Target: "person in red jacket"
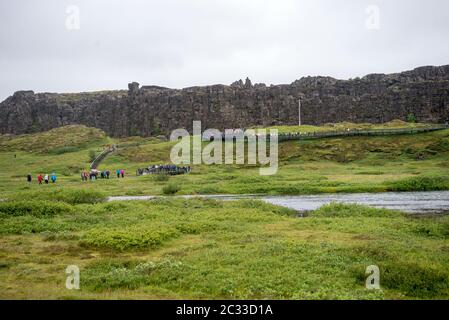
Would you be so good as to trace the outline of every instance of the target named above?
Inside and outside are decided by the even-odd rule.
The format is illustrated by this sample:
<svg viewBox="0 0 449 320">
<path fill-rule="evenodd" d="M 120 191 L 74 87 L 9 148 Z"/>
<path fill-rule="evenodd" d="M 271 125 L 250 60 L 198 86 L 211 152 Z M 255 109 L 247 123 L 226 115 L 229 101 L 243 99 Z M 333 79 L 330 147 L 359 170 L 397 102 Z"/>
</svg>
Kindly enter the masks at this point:
<svg viewBox="0 0 449 320">
<path fill-rule="evenodd" d="M 43 177 L 40 173 L 37 178 L 37 179 L 40 185 L 41 183 L 42 185 Z"/>
</svg>

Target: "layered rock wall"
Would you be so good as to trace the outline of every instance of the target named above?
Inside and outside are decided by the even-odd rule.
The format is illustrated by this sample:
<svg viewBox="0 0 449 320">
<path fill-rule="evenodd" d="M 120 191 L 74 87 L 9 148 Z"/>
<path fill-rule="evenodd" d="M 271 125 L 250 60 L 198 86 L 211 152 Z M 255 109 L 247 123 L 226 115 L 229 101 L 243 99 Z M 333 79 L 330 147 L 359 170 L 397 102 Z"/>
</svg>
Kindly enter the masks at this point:
<svg viewBox="0 0 449 320">
<path fill-rule="evenodd" d="M 253 126 L 286 125 L 294 125 L 298 123 L 298 100 L 301 100 L 301 119 L 303 124 L 320 124 L 343 121 L 381 123 L 396 119 L 406 120 L 407 115 L 413 114 L 419 122 L 445 123 L 449 121 L 449 65 L 438 67 L 423 67 L 397 74 L 372 74 L 359 79 L 339 80 L 328 77 L 306 77 L 287 85 L 276 85 L 252 84 L 250 80 L 236 82 L 229 86 L 218 85 L 180 89 L 172 89 L 155 86 L 140 86 L 136 83 L 130 83 L 127 90 L 70 94 L 38 93 L 27 91 L 18 91 L 0 104 L 0 133 L 22 134 L 48 130 L 53 128 L 70 124 L 82 124 L 102 129 L 111 136 L 119 136 L 169 134 L 173 129 L 182 128 L 191 129 L 193 120 L 202 120 L 202 128 L 245 128 Z"/>
</svg>

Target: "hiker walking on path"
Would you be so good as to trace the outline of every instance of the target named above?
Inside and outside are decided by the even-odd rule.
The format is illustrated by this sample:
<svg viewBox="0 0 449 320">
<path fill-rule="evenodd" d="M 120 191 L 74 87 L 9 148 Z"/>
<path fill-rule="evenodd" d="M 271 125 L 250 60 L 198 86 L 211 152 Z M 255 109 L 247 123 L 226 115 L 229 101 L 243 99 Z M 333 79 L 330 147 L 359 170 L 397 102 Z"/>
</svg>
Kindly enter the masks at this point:
<svg viewBox="0 0 449 320">
<path fill-rule="evenodd" d="M 37 178 L 39 184 L 42 184 L 43 178 L 42 174 L 39 174 Z"/>
<path fill-rule="evenodd" d="M 95 181 L 93 180 L 97 180 L 98 176 L 98 171 L 94 169 L 92 170 L 91 171 L 89 175 L 90 179 L 90 180 Z"/>
<path fill-rule="evenodd" d="M 108 170 L 106 170 L 106 176 L 108 180 L 110 176 L 110 171 Z"/>
<path fill-rule="evenodd" d="M 29 174 L 27 176 L 27 182 L 30 183 L 32 182 L 32 176 L 33 175 Z"/>
<path fill-rule="evenodd" d="M 120 178 L 120 169 L 118 169 L 116 170 L 117 178 Z"/>
<path fill-rule="evenodd" d="M 52 173 L 51 178 L 52 183 L 55 183 L 56 181 L 56 174 L 54 173 Z"/>
<path fill-rule="evenodd" d="M 121 168 L 120 173 L 121 177 L 124 178 L 124 170 L 122 169 Z"/>
<path fill-rule="evenodd" d="M 45 184 L 48 184 L 49 182 L 49 177 L 47 173 L 44 177 Z"/>
</svg>

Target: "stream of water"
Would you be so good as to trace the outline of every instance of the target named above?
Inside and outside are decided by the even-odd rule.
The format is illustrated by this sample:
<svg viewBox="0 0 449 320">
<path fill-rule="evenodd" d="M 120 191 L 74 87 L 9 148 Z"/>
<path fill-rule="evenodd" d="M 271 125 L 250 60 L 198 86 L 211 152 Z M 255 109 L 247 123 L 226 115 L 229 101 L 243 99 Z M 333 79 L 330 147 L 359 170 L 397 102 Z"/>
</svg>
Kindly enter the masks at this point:
<svg viewBox="0 0 449 320">
<path fill-rule="evenodd" d="M 434 213 L 449 212 L 449 191 L 435 191 L 433 192 L 399 192 L 377 193 L 334 194 L 305 195 L 297 196 L 268 196 L 246 195 L 209 195 L 187 196 L 178 196 L 176 197 L 190 198 L 197 197 L 222 200 L 253 199 L 259 199 L 272 204 L 283 206 L 300 211 L 314 210 L 325 204 L 333 202 L 354 203 L 383 208 L 400 210 L 405 212 L 414 213 Z M 114 197 L 109 197 L 108 201 L 145 200 L 151 200 L 159 196 L 116 196 Z"/>
</svg>

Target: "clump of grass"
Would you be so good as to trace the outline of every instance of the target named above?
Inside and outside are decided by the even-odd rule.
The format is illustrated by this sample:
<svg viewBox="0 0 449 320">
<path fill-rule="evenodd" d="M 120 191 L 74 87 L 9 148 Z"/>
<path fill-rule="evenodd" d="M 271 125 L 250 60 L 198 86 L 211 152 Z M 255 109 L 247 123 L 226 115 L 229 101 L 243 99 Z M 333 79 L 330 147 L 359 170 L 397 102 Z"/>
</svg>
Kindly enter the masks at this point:
<svg viewBox="0 0 449 320">
<path fill-rule="evenodd" d="M 125 261 L 126 262 L 106 260 L 108 261 L 102 261 L 89 265 L 83 274 L 83 281 L 89 290 L 98 291 L 117 289 L 136 289 L 143 286 L 149 285 L 159 279 L 167 276 L 174 277 L 181 272 L 187 267 L 181 262 L 166 260 L 156 262 L 150 261 L 145 262 Z"/>
<path fill-rule="evenodd" d="M 54 216 L 63 213 L 68 213 L 73 211 L 73 207 L 65 203 L 45 201 L 31 200 L 33 201 L 10 201 L 0 202 L 0 216 L 6 217 L 15 216 L 24 216 L 29 215 L 38 217 L 49 216 Z"/>
<path fill-rule="evenodd" d="M 183 222 L 177 223 L 175 227 L 179 231 L 184 234 L 199 234 L 204 231 L 209 230 L 209 231 L 214 229 L 215 228 L 213 224 L 203 221 L 193 221 L 189 222 Z"/>
<path fill-rule="evenodd" d="M 52 149 L 47 152 L 50 154 L 59 155 L 67 153 L 77 152 L 81 150 L 80 149 L 79 147 L 71 146 L 66 146 L 62 147 L 59 147 Z"/>
<path fill-rule="evenodd" d="M 405 179 L 391 182 L 388 185 L 388 191 L 428 191 L 445 190 L 449 190 L 449 178 L 443 177 L 420 176 Z"/>
<path fill-rule="evenodd" d="M 355 173 L 357 175 L 383 175 L 386 173 L 382 171 L 360 171 Z"/>
<path fill-rule="evenodd" d="M 66 230 L 60 231 L 47 231 L 49 230 L 41 232 L 42 240 L 45 241 L 55 241 L 74 240 L 78 240 L 79 236 L 78 235 Z"/>
<path fill-rule="evenodd" d="M 160 245 L 166 240 L 178 236 L 179 232 L 175 227 L 162 225 L 153 225 L 151 226 L 140 227 L 135 226 L 117 229 L 99 228 L 94 228 L 86 232 L 80 244 L 84 246 L 89 246 L 109 248 L 121 251 L 123 250 L 130 249 L 154 248 Z"/>
<path fill-rule="evenodd" d="M 93 149 L 89 150 L 88 154 L 89 158 L 89 162 L 93 162 L 96 159 L 97 155 L 95 151 L 96 150 L 91 150 Z"/>
<path fill-rule="evenodd" d="M 425 299 L 436 298 L 446 296 L 449 289 L 449 272 L 441 267 L 437 267 L 427 264 L 424 266 L 414 262 L 404 262 L 400 261 L 390 261 L 383 263 L 379 263 L 380 275 L 380 284 L 381 288 L 397 290 L 409 297 Z M 353 269 L 359 283 L 364 283 L 366 279 L 365 268 L 361 266 Z"/>
<path fill-rule="evenodd" d="M 312 194 L 320 193 L 319 189 L 315 187 L 303 185 L 291 185 L 277 186 L 273 188 L 268 185 L 266 187 L 267 191 L 266 193 L 278 194 L 289 195 Z"/>
<path fill-rule="evenodd" d="M 77 189 L 72 190 L 68 189 L 57 189 L 46 192 L 40 192 L 36 191 L 19 194 L 14 195 L 11 200 L 20 200 L 26 197 L 30 199 L 53 201 L 64 202 L 70 204 L 92 204 L 102 202 L 106 200 L 105 196 L 102 192 L 93 190 Z"/>
<path fill-rule="evenodd" d="M 311 212 L 310 215 L 316 217 L 375 217 L 396 217 L 404 215 L 401 212 L 397 211 L 390 210 L 378 208 L 374 208 L 362 205 L 356 204 L 347 204 L 334 202 L 323 206 L 318 209 Z"/>
<path fill-rule="evenodd" d="M 238 207 L 252 209 L 257 209 L 262 210 L 265 212 L 269 212 L 273 213 L 277 215 L 286 216 L 295 216 L 298 212 L 295 210 L 286 207 L 274 205 L 260 200 L 250 199 L 249 200 L 245 199 L 246 200 L 240 200 L 235 202 L 235 206 Z"/>
<path fill-rule="evenodd" d="M 54 198 L 59 201 L 61 201 L 72 204 L 92 204 L 102 202 L 106 200 L 104 194 L 98 191 L 81 189 L 79 190 L 65 190 L 58 192 L 54 192 Z"/>
<path fill-rule="evenodd" d="M 445 215 L 440 216 L 428 218 L 419 218 L 419 222 L 413 230 L 414 233 L 420 236 L 437 239 L 449 239 L 449 216 Z"/>
<path fill-rule="evenodd" d="M 163 190 L 163 194 L 168 195 L 172 195 L 177 193 L 180 189 L 180 188 L 177 184 L 171 183 L 163 187 L 162 192 Z"/>
<path fill-rule="evenodd" d="M 153 175 L 153 180 L 159 182 L 165 182 L 169 180 L 169 176 L 165 174 L 157 174 Z"/>
</svg>

